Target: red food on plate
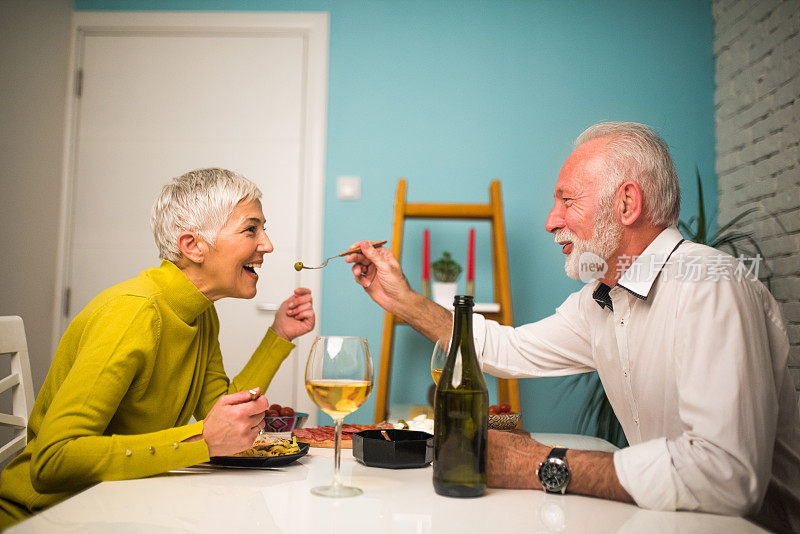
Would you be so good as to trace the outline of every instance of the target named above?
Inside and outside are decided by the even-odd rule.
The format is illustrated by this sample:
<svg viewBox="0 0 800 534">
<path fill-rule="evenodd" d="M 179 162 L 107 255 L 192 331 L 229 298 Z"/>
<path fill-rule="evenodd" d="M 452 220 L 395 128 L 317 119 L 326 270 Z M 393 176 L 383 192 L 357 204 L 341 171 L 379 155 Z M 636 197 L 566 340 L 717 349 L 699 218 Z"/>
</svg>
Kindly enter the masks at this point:
<svg viewBox="0 0 800 534">
<path fill-rule="evenodd" d="M 302 428 L 293 430 L 293 435 L 296 436 L 298 441 L 308 443 L 313 447 L 334 448 L 335 426 L 319 426 L 318 427 Z M 342 435 L 341 448 L 352 448 L 352 434 L 365 430 L 375 429 L 379 430 L 394 429 L 394 425 L 384 422 L 371 425 L 345 424 L 342 427 Z"/>
</svg>

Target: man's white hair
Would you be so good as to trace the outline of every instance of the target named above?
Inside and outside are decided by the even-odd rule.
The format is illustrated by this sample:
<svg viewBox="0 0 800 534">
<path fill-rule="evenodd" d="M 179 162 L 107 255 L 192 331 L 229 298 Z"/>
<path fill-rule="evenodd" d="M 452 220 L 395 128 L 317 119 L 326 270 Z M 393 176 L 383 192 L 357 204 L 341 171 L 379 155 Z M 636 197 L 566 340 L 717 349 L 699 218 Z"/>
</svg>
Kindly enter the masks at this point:
<svg viewBox="0 0 800 534">
<path fill-rule="evenodd" d="M 162 189 L 152 208 L 150 222 L 160 257 L 174 262 L 183 257 L 177 242 L 179 234 L 186 231 L 198 233 L 202 239 L 213 246 L 217 236 L 238 204 L 243 201 L 260 200 L 261 192 L 256 185 L 242 175 L 232 171 L 216 168 L 207 168 L 194 170 L 175 178 Z"/>
<path fill-rule="evenodd" d="M 628 179 L 638 183 L 642 190 L 643 202 L 643 213 L 654 226 L 666 227 L 676 223 L 679 217 L 680 205 L 680 189 L 677 174 L 666 142 L 652 130 L 643 124 L 628 122 L 604 122 L 589 127 L 574 141 L 577 147 L 593 139 L 604 137 L 611 137 L 605 151 L 605 164 L 609 178 L 601 188 L 600 196 L 601 200 L 614 195 L 619 185 Z"/>
</svg>

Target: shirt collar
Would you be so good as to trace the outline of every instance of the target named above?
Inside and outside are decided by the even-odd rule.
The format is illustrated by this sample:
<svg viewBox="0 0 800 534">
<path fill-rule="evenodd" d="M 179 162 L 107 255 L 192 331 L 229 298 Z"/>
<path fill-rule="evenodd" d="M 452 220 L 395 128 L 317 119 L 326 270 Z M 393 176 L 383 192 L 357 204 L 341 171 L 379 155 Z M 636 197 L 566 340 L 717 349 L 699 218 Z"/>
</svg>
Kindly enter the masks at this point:
<svg viewBox="0 0 800 534">
<path fill-rule="evenodd" d="M 673 253 L 684 240 L 676 226 L 672 225 L 661 232 L 646 248 L 639 257 L 621 256 L 618 260 L 618 268 L 627 267 L 625 271 L 617 283 L 617 285 L 641 300 L 646 300 L 656 278 Z M 609 307 L 613 311 L 610 294 L 611 288 L 601 281 L 593 293 L 593 298 L 601 308 Z"/>
</svg>

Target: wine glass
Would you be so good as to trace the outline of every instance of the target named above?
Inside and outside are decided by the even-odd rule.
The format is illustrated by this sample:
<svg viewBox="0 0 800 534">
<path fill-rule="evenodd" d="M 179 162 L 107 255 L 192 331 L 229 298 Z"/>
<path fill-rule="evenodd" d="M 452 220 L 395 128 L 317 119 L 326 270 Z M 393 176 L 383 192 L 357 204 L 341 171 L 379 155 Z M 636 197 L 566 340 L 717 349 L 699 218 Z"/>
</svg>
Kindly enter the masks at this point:
<svg viewBox="0 0 800 534">
<path fill-rule="evenodd" d="M 431 360 L 431 375 L 435 384 L 437 385 L 447 359 L 449 351 L 450 339 L 448 338 L 440 338 L 434 345 Z"/>
<path fill-rule="evenodd" d="M 355 411 L 365 402 L 371 391 L 373 384 L 373 373 L 368 344 L 366 338 L 343 336 L 322 336 L 315 339 L 311 348 L 305 372 L 305 384 L 310 397 L 318 407 L 334 419 L 335 429 L 334 478 L 329 486 L 312 487 L 311 492 L 316 495 L 328 497 L 350 497 L 363 493 L 360 488 L 342 485 L 340 478 L 340 463 L 342 422 L 345 416 Z"/>
</svg>

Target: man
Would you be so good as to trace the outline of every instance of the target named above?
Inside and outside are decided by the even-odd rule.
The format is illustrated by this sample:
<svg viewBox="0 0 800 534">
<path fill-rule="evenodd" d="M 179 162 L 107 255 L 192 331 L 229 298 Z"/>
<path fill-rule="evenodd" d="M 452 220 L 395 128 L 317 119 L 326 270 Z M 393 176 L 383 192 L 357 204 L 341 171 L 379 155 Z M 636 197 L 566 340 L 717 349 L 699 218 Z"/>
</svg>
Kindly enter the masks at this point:
<svg viewBox="0 0 800 534">
<path fill-rule="evenodd" d="M 556 376 L 597 370 L 631 446 L 613 453 L 552 449 L 521 435 L 489 431 L 487 478 L 490 486 L 565 491 L 635 503 L 645 508 L 668 510 L 682 509 L 747 516 L 772 529 L 800 531 L 800 416 L 795 391 L 787 370 L 788 340 L 778 305 L 760 282 L 737 260 L 714 249 L 683 240 L 675 225 L 679 214 L 680 196 L 677 176 L 665 142 L 647 127 L 636 123 L 600 123 L 583 132 L 561 170 L 555 188 L 555 203 L 544 225 L 564 251 L 568 276 L 591 282 L 571 296 L 549 318 L 514 329 L 474 316 L 475 343 L 484 371 L 505 378 Z M 433 340 L 449 335 L 453 324 L 450 312 L 412 291 L 391 251 L 361 242 L 362 253 L 349 256 L 355 278 L 375 302 Z"/>
</svg>

